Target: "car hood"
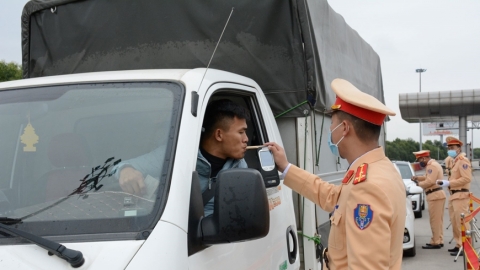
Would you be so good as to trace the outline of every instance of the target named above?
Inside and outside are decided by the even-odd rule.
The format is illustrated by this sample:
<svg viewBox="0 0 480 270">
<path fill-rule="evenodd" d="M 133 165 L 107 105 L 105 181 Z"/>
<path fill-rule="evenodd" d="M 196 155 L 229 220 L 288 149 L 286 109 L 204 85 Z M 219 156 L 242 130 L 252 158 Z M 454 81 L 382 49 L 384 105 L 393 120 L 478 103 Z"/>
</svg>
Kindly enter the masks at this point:
<svg viewBox="0 0 480 270">
<path fill-rule="evenodd" d="M 68 248 L 81 251 L 84 255 L 85 263 L 79 269 L 125 269 L 145 241 L 106 241 L 103 242 L 62 243 Z M 0 246 L 0 269 L 73 269 L 66 261 L 54 256 L 48 256 L 44 249 L 32 244 L 27 244 L 23 245 L 6 245 Z"/>
<path fill-rule="evenodd" d="M 410 179 L 403 179 L 403 181 L 406 187 L 408 188 L 412 186 L 413 186 L 417 185 Z"/>
</svg>

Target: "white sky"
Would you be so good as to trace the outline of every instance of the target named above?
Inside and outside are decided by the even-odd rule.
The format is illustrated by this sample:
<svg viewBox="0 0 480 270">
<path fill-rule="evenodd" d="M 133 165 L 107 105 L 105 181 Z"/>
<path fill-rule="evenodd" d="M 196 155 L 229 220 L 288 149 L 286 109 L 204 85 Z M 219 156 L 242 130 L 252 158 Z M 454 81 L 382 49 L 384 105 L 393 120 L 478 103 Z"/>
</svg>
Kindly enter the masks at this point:
<svg viewBox="0 0 480 270">
<path fill-rule="evenodd" d="M 403 139 L 411 138 L 415 140 L 419 140 L 419 125 L 408 123 L 402 120 L 398 106 L 398 93 L 415 92 L 419 90 L 419 79 L 415 69 L 424 67 L 428 71 L 422 74 L 422 92 L 431 91 L 474 89 L 480 88 L 480 1 L 476 0 L 335 0 L 328 0 L 329 3 L 335 11 L 341 14 L 349 25 L 359 33 L 374 49 L 379 55 L 381 60 L 386 104 L 398 113 L 387 125 L 387 140 L 393 140 L 397 137 Z M 21 62 L 21 13 L 27 0 L 0 0 L 0 60 Z M 474 146 L 480 145 L 479 130 L 474 130 Z M 423 136 L 423 140 L 430 139 L 439 139 L 439 136 L 427 137 Z M 468 141 L 471 141 L 471 132 L 468 132 Z"/>
<path fill-rule="evenodd" d="M 421 67 L 428 70 L 422 74 L 422 92 L 434 91 L 474 89 L 480 89 L 480 1 L 474 0 L 387 0 L 328 0 L 329 4 L 335 11 L 343 16 L 348 24 L 360 34 L 373 48 L 379 54 L 381 61 L 386 105 L 397 112 L 397 116 L 393 117 L 387 125 L 387 140 L 393 140 L 397 138 L 419 140 L 419 124 L 410 124 L 402 120 L 398 105 L 398 93 L 419 92 L 419 75 L 414 70 Z M 479 131 L 474 129 L 474 147 L 480 145 Z M 428 139 L 439 140 L 439 136 L 423 136 L 423 141 Z M 467 139 L 471 142 L 471 132 L 467 132 Z"/>
</svg>

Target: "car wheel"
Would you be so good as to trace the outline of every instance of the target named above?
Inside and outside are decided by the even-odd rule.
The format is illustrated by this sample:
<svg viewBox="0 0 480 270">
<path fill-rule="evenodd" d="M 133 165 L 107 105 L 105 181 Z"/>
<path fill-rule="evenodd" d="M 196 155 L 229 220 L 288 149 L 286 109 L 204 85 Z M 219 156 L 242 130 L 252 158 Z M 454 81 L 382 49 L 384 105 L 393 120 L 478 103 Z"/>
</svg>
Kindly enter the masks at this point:
<svg viewBox="0 0 480 270">
<path fill-rule="evenodd" d="M 422 218 L 422 212 L 420 209 L 418 212 L 414 212 L 415 219 L 416 218 Z"/>
<path fill-rule="evenodd" d="M 414 257 L 416 256 L 416 252 L 415 241 L 414 239 L 414 244 L 412 248 L 407 250 L 404 250 L 404 256 L 407 257 Z"/>
</svg>

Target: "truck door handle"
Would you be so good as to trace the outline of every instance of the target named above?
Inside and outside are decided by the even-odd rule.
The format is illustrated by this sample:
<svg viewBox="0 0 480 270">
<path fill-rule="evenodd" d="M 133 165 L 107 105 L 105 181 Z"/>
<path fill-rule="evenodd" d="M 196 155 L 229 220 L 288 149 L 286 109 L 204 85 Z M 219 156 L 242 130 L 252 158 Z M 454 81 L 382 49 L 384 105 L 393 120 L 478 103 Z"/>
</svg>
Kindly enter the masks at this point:
<svg viewBox="0 0 480 270">
<path fill-rule="evenodd" d="M 291 264 L 292 264 L 296 261 L 297 249 L 297 239 L 296 234 L 290 225 L 287 229 L 286 235 L 287 247 L 287 252 L 290 265 Z M 290 251 L 290 243 L 289 238 L 290 234 L 293 240 L 293 251 Z"/>
</svg>

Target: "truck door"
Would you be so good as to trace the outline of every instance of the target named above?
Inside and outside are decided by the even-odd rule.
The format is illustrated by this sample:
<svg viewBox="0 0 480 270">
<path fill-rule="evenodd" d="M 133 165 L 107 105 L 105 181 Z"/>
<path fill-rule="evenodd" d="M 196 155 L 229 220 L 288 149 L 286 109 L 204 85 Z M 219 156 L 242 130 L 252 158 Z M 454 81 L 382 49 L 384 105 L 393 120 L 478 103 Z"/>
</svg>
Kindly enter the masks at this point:
<svg viewBox="0 0 480 270">
<path fill-rule="evenodd" d="M 202 247 L 202 249 L 189 256 L 189 265 L 191 269 L 298 269 L 300 265 L 297 245 L 295 220 L 292 197 L 292 191 L 287 187 L 282 182 L 277 186 L 266 188 L 268 197 L 270 220 L 270 226 L 268 235 L 260 239 L 236 243 L 222 244 Z M 198 105 L 199 117 L 203 117 L 207 104 L 212 101 L 220 99 L 228 99 L 248 109 L 251 116 L 247 124 L 248 145 L 262 145 L 266 142 L 271 141 L 281 142 L 279 132 L 268 104 L 264 95 L 257 88 L 242 85 L 222 83 L 212 86 L 204 97 L 200 96 L 203 103 Z M 244 158 L 250 168 L 255 161 L 253 159 L 257 158 L 255 150 L 247 150 Z"/>
</svg>

